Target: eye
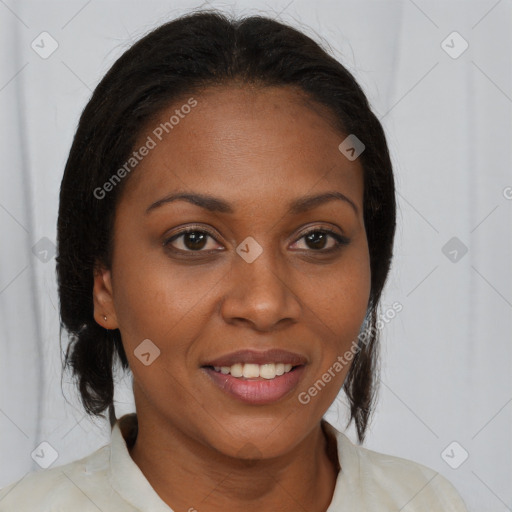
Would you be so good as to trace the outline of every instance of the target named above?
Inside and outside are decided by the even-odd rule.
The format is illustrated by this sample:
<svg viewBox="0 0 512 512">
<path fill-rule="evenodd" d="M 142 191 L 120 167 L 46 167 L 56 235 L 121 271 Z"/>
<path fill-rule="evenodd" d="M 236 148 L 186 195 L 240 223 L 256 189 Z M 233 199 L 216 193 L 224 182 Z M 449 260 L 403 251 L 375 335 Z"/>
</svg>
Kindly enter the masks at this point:
<svg viewBox="0 0 512 512">
<path fill-rule="evenodd" d="M 204 251 L 203 250 L 207 245 L 208 237 L 215 241 L 215 238 L 213 234 L 203 228 L 200 229 L 196 227 L 191 226 L 170 237 L 163 242 L 164 247 L 168 247 L 179 252 L 209 252 L 216 249 L 213 247 Z M 171 243 L 179 240 L 181 247 L 177 247 Z"/>
<path fill-rule="evenodd" d="M 299 240 L 304 239 L 309 248 L 315 252 L 326 253 L 334 252 L 340 249 L 341 246 L 348 245 L 349 239 L 327 228 L 315 228 L 303 234 Z M 329 248 L 325 247 L 330 237 L 334 241 Z"/>
<path fill-rule="evenodd" d="M 220 250 L 214 246 L 207 250 L 208 239 L 216 240 L 215 235 L 209 231 L 201 227 L 189 226 L 164 241 L 163 246 L 177 252 L 198 252 L 210 252 Z M 304 239 L 307 245 L 306 250 L 310 249 L 314 252 L 325 253 L 330 253 L 338 250 L 344 245 L 348 245 L 349 239 L 327 228 L 316 228 L 308 231 L 301 236 L 298 241 Z M 326 248 L 327 242 L 331 239 L 331 246 Z M 179 240 L 179 244 L 174 244 Z M 176 245 L 182 245 L 178 248 Z"/>
</svg>

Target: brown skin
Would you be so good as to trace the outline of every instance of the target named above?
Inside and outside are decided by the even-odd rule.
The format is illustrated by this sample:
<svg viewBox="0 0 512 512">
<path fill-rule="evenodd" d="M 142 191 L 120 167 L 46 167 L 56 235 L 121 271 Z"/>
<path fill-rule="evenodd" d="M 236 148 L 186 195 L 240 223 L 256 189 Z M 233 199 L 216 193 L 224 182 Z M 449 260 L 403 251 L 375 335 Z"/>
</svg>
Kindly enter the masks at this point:
<svg viewBox="0 0 512 512">
<path fill-rule="evenodd" d="M 112 268 L 97 272 L 94 283 L 95 321 L 109 329 L 119 328 L 132 372 L 139 431 L 131 456 L 157 493 L 175 511 L 186 511 L 194 506 L 199 512 L 243 510 L 325 511 L 331 502 L 337 473 L 328 452 L 332 447 L 321 429 L 321 418 L 335 399 L 349 370 L 348 365 L 305 406 L 298 401 L 298 394 L 312 386 L 350 346 L 359 333 L 366 312 L 370 291 L 370 263 L 363 216 L 363 169 L 358 161 L 350 162 L 337 149 L 344 137 L 329 121 L 324 109 L 313 103 L 307 105 L 301 92 L 287 87 L 257 88 L 234 85 L 211 88 L 193 96 L 199 104 L 145 157 L 130 177 L 116 212 Z M 279 348 L 303 354 L 309 362 L 299 386 L 275 404 L 249 405 L 227 395 L 212 383 L 201 364 L 242 348 L 261 350 Z M 184 201 L 169 202 L 145 215 L 149 204 L 171 193 L 185 190 L 215 196 L 231 203 L 236 213 L 213 213 Z M 356 203 L 357 214 L 347 202 L 334 200 L 292 216 L 287 205 L 296 198 L 328 191 L 339 191 Z M 181 227 L 199 223 L 198 229 L 209 229 L 216 238 L 208 238 L 198 247 L 186 234 L 170 243 L 182 256 L 161 245 Z M 336 243 L 330 235 L 324 242 L 304 237 L 307 231 L 328 227 L 351 240 L 335 253 L 321 255 Z M 234 251 L 247 236 L 252 236 L 264 250 L 250 265 Z M 149 367 L 142 364 L 133 351 L 147 337 L 162 351 Z M 189 97 L 167 109 L 140 137 L 137 149 L 159 123 L 167 120 Z"/>
</svg>

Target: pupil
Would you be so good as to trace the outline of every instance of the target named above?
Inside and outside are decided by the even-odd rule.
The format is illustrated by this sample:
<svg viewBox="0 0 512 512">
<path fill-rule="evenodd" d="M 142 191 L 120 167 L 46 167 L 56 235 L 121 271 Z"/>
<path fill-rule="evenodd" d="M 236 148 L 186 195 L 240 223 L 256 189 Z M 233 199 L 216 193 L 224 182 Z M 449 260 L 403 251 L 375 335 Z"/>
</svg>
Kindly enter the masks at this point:
<svg viewBox="0 0 512 512">
<path fill-rule="evenodd" d="M 202 233 L 196 232 L 186 233 L 185 240 L 185 245 L 190 249 L 200 249 L 204 247 L 204 243 L 206 239 L 206 235 Z"/>
<path fill-rule="evenodd" d="M 320 249 L 324 248 L 325 244 L 325 233 L 321 232 L 314 232 L 309 234 L 306 238 L 308 242 L 313 242 L 314 248 L 319 249 Z M 321 244 L 317 245 L 319 241 L 320 243 Z"/>
</svg>

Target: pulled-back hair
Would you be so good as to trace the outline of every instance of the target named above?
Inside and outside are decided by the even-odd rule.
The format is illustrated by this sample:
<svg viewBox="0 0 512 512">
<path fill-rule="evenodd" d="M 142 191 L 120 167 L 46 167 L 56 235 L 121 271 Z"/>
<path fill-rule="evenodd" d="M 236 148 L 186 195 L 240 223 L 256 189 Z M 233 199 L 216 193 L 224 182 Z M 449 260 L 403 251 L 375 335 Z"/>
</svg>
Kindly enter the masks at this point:
<svg viewBox="0 0 512 512">
<path fill-rule="evenodd" d="M 113 422 L 114 370 L 117 361 L 125 371 L 129 366 L 118 329 L 108 331 L 94 320 L 93 291 L 94 271 L 98 263 L 111 268 L 114 213 L 123 189 L 130 177 L 126 177 L 103 198 L 93 192 L 107 182 L 134 150 L 134 144 L 149 121 L 179 99 L 207 88 L 236 82 L 260 86 L 287 86 L 298 88 L 328 112 L 342 135 L 354 134 L 366 145 L 365 150 L 359 157 L 364 173 L 364 220 L 370 256 L 371 288 L 365 324 L 372 336 L 359 346 L 343 385 L 350 404 L 350 421 L 355 421 L 359 442 L 363 441 L 376 396 L 379 331 L 376 327 L 379 300 L 390 267 L 395 229 L 396 206 L 392 167 L 382 126 L 371 110 L 364 93 L 349 71 L 308 36 L 293 28 L 263 16 L 233 19 L 214 10 L 191 13 L 161 25 L 134 44 L 116 61 L 98 85 L 82 113 L 65 168 L 61 185 L 57 229 L 57 273 L 61 323 L 70 336 L 62 369 L 70 368 L 78 386 L 82 403 L 88 415 L 99 416 L 107 409 Z"/>
</svg>

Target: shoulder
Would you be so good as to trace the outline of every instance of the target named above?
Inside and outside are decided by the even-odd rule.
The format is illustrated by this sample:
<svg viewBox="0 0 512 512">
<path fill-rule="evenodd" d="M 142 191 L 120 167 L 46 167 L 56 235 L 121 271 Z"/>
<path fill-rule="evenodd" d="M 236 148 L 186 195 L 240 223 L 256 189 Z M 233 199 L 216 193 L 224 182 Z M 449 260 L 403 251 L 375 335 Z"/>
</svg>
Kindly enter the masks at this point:
<svg viewBox="0 0 512 512">
<path fill-rule="evenodd" d="M 427 511 L 465 512 L 466 508 L 460 496 L 454 487 L 444 476 L 430 468 L 416 462 L 402 458 L 381 453 L 361 447 L 356 447 L 359 453 L 360 467 L 363 475 L 372 482 L 375 489 L 381 492 L 388 492 L 394 495 L 394 499 L 402 506 L 408 505 L 412 510 Z"/>
<path fill-rule="evenodd" d="M 416 462 L 402 458 L 377 452 L 352 443 L 348 437 L 341 432 L 337 432 L 337 437 L 340 442 L 339 451 L 342 475 L 344 462 L 345 464 L 346 476 L 351 486 L 358 488 L 360 493 L 360 501 L 365 504 L 365 510 L 371 511 L 400 510 L 411 512 L 468 512 L 464 502 L 452 484 L 444 477 L 434 470 Z"/>
<path fill-rule="evenodd" d="M 82 459 L 63 465 L 37 472 L 27 473 L 24 477 L 0 490 L 0 512 L 11 512 L 15 510 L 19 512 L 41 512 L 77 510 L 86 512 L 99 510 L 95 503 L 95 498 L 105 492 L 103 487 L 107 488 L 106 483 L 110 457 L 110 445 L 106 445 Z"/>
</svg>

